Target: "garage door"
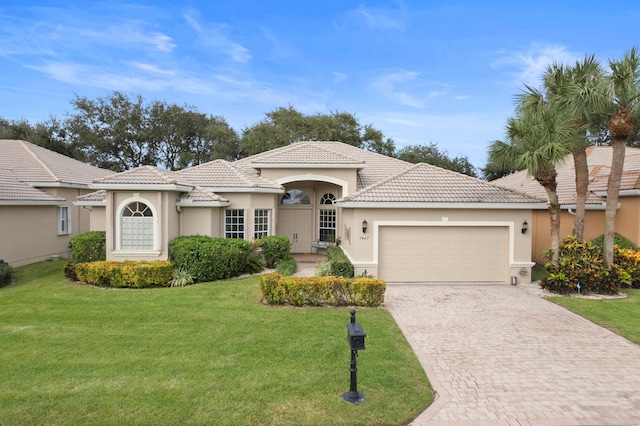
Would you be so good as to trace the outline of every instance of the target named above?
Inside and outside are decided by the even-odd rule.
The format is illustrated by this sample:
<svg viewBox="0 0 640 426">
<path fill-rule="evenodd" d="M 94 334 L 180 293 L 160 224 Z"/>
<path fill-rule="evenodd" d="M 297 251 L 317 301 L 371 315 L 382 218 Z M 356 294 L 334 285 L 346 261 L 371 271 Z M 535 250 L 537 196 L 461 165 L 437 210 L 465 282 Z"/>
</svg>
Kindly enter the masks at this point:
<svg viewBox="0 0 640 426">
<path fill-rule="evenodd" d="M 509 250 L 508 227 L 393 227 L 380 227 L 379 242 L 379 263 L 378 276 L 389 282 L 481 282 L 487 283 L 507 282 Z"/>
</svg>

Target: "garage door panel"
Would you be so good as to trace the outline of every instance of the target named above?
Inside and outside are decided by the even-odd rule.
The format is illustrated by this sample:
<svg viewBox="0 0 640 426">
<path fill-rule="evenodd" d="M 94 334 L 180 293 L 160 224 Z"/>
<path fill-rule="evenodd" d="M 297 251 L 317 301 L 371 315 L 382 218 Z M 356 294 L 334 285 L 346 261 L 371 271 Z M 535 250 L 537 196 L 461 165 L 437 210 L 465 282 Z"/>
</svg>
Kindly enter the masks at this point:
<svg viewBox="0 0 640 426">
<path fill-rule="evenodd" d="M 379 265 L 378 274 L 381 278 L 391 282 L 506 282 L 508 266 L 508 227 L 455 227 L 380 227 L 379 242 Z"/>
</svg>

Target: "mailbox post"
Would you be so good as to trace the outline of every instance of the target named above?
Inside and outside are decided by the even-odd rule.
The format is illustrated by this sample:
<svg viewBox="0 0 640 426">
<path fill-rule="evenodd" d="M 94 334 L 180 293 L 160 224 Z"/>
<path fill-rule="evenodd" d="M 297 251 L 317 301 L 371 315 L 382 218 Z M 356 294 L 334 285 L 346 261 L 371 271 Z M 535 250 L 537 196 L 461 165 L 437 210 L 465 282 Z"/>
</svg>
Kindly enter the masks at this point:
<svg viewBox="0 0 640 426">
<path fill-rule="evenodd" d="M 349 344 L 351 352 L 350 375 L 350 391 L 343 393 L 343 399 L 347 402 L 355 404 L 361 404 L 365 399 L 365 395 L 357 391 L 357 360 L 358 350 L 365 350 L 365 340 L 366 334 L 360 323 L 357 323 L 355 317 L 356 313 L 355 309 L 351 309 L 350 314 L 350 323 L 347 324 L 347 340 Z"/>
</svg>

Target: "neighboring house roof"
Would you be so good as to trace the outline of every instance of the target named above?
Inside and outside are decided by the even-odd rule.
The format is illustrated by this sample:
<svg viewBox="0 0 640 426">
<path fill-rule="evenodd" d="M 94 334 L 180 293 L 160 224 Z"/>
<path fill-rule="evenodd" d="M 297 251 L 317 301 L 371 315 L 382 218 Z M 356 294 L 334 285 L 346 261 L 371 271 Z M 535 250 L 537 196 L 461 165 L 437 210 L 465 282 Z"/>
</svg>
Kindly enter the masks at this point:
<svg viewBox="0 0 640 426">
<path fill-rule="evenodd" d="M 587 148 L 587 160 L 589 167 L 589 193 L 587 199 L 588 205 L 601 207 L 605 201 L 602 197 L 606 195 L 607 186 L 611 163 L 612 148 L 599 146 Z M 576 206 L 575 169 L 572 155 L 568 155 L 563 163 L 557 166 L 557 191 L 560 204 L 566 207 Z M 527 171 L 523 170 L 490 182 L 499 186 L 516 190 L 537 197 L 548 199 L 545 189 L 532 177 L 527 175 Z M 623 175 L 621 185 L 621 196 L 625 196 L 624 191 L 640 190 L 640 149 L 627 147 L 625 151 L 625 159 Z"/>
<path fill-rule="evenodd" d="M 177 172 L 181 179 L 192 183 L 215 192 L 241 192 L 245 191 L 258 192 L 270 192 L 283 193 L 283 188 L 281 185 L 274 183 L 224 160 L 219 159 Z"/>
<path fill-rule="evenodd" d="M 469 207 L 494 206 L 498 204 L 507 205 L 511 208 L 546 208 L 546 202 L 542 199 L 534 197 L 512 190 L 500 187 L 484 181 L 465 175 L 424 163 L 417 163 L 398 173 L 342 199 L 338 200 L 337 204 L 351 207 L 385 204 L 391 207 L 401 207 L 452 206 Z"/>
<path fill-rule="evenodd" d="M 257 175 L 257 168 L 266 167 L 274 167 L 279 164 L 283 166 L 314 167 L 337 168 L 346 167 L 357 168 L 357 189 L 361 189 L 397 173 L 409 167 L 411 163 L 359 148 L 345 143 L 332 141 L 306 141 L 296 143 L 258 154 L 237 161 L 232 164 L 246 169 Z M 279 155 L 295 163 L 278 160 Z"/>
<path fill-rule="evenodd" d="M 111 171 L 91 166 L 79 161 L 39 146 L 26 141 L 16 140 L 0 140 L 0 174 L 4 171 L 12 171 L 14 176 L 20 181 L 36 187 L 53 186 L 74 186 L 78 185 L 86 186 L 94 180 L 114 173 Z"/>
<path fill-rule="evenodd" d="M 60 205 L 66 201 L 64 198 L 54 196 L 44 191 L 32 187 L 26 183 L 20 182 L 13 172 L 6 170 L 0 170 L 0 205 Z"/>
</svg>

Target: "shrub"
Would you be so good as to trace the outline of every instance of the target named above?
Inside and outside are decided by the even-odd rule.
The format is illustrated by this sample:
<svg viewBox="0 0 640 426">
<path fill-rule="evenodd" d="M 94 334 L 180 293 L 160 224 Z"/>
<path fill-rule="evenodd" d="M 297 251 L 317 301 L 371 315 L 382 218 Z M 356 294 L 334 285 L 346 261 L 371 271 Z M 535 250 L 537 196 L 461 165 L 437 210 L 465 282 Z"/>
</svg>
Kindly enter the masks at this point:
<svg viewBox="0 0 640 426">
<path fill-rule="evenodd" d="M 75 266 L 75 272 L 79 281 L 96 286 L 107 287 L 111 285 L 111 278 L 114 274 L 113 270 L 117 267 L 118 262 L 112 261 L 98 261 L 96 262 L 91 262 L 77 263 Z"/>
<path fill-rule="evenodd" d="M 213 237 L 195 235 L 178 237 L 169 242 L 169 258 L 176 268 L 184 269 L 194 277 L 194 282 L 203 282 L 219 280 L 241 275 L 247 269 L 247 261 L 252 245 L 247 241 L 239 239 L 211 238 Z"/>
<path fill-rule="evenodd" d="M 330 274 L 336 276 L 341 276 L 345 277 L 350 278 L 354 276 L 354 269 L 353 265 L 340 247 L 336 246 L 332 246 L 327 249 L 327 254 L 328 260 L 330 264 Z"/>
<path fill-rule="evenodd" d="M 308 305 L 316 306 L 327 305 L 340 305 L 377 306 L 384 301 L 384 295 L 386 288 L 385 281 L 369 278 L 361 278 L 351 279 L 333 276 L 317 277 L 293 277 L 285 276 L 275 273 L 260 276 L 260 285 L 263 298 L 267 303 L 273 304 L 299 306 Z"/>
<path fill-rule="evenodd" d="M 614 245 L 618 246 L 622 249 L 626 249 L 639 250 L 639 248 L 631 241 L 625 237 L 615 232 L 614 237 Z M 604 236 L 603 234 L 591 240 L 591 243 L 599 247 L 602 251 L 604 247 Z"/>
<path fill-rule="evenodd" d="M 290 276 L 296 272 L 297 268 L 297 264 L 295 259 L 289 256 L 284 259 L 280 260 L 277 265 L 276 271 L 278 274 Z"/>
<path fill-rule="evenodd" d="M 260 239 L 260 243 L 267 268 L 275 268 L 278 262 L 289 257 L 290 249 L 290 242 L 288 238 L 283 236 L 267 236 Z"/>
<path fill-rule="evenodd" d="M 192 275 L 187 271 L 183 269 L 177 268 L 173 270 L 172 274 L 171 287 L 181 287 L 193 284 L 194 280 Z"/>
<path fill-rule="evenodd" d="M 621 270 L 629 274 L 631 285 L 633 288 L 640 289 L 640 251 L 629 249 L 623 249 L 617 246 L 614 246 L 614 262 L 619 268 Z"/>
<path fill-rule="evenodd" d="M 106 241 L 106 233 L 103 231 L 88 231 L 78 234 L 70 239 L 68 245 L 71 250 L 71 261 L 75 263 L 79 263 L 99 261 L 104 261 L 106 258 L 106 251 L 105 247 Z"/>
<path fill-rule="evenodd" d="M 541 287 L 560 294 L 577 293 L 579 284 L 581 292 L 586 293 L 594 292 L 605 294 L 617 294 L 620 284 L 627 284 L 631 281 L 629 274 L 619 269 L 614 263 L 609 270 L 604 266 L 602 249 L 590 242 L 581 242 L 574 236 L 569 236 L 560 244 L 559 253 L 559 259 L 557 264 L 546 263 L 545 267 L 548 273 L 547 277 L 543 278 L 541 282 Z"/>
<path fill-rule="evenodd" d="M 123 262 L 107 261 L 98 261 L 75 264 L 75 269 L 78 279 L 83 282 L 93 285 L 105 287 L 132 288 L 142 288 L 162 286 L 167 286 L 170 284 L 173 270 L 171 263 L 166 261 L 127 261 Z"/>
<path fill-rule="evenodd" d="M 0 287 L 7 285 L 11 283 L 14 277 L 14 271 L 12 267 L 6 262 L 2 259 L 0 259 Z"/>
<path fill-rule="evenodd" d="M 327 276 L 331 275 L 331 265 L 329 261 L 327 260 L 322 260 L 316 263 L 315 271 L 315 275 L 318 276 Z"/>
<path fill-rule="evenodd" d="M 247 261 L 246 268 L 245 272 L 252 274 L 260 272 L 264 270 L 265 264 L 264 260 L 259 250 L 261 246 L 260 240 L 256 240 L 251 243 L 251 247 L 249 253 L 247 257 Z"/>
<path fill-rule="evenodd" d="M 68 279 L 72 281 L 78 281 L 78 278 L 75 270 L 75 266 L 76 264 L 72 262 L 66 262 L 63 266 L 63 270 L 64 276 Z"/>
</svg>

